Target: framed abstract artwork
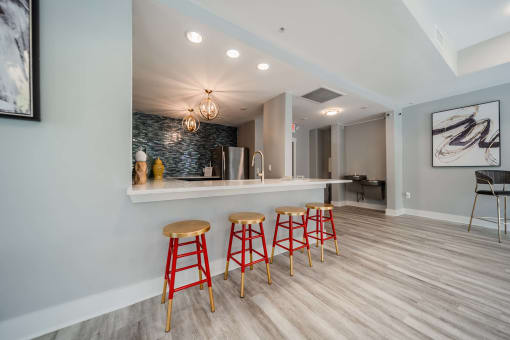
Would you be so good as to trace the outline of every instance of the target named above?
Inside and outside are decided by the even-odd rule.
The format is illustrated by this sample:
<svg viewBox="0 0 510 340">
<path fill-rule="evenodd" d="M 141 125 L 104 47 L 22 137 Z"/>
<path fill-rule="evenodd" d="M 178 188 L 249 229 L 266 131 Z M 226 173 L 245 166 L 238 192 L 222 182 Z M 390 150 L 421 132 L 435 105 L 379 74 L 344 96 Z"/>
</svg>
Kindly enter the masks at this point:
<svg viewBox="0 0 510 340">
<path fill-rule="evenodd" d="M 40 117 L 39 107 L 38 36 L 38 0 L 0 0 L 0 117 L 34 120 L 39 121 Z"/>
<path fill-rule="evenodd" d="M 481 167 L 500 166 L 501 162 L 500 123 L 500 100 L 468 106 L 432 113 L 432 167 Z"/>
</svg>

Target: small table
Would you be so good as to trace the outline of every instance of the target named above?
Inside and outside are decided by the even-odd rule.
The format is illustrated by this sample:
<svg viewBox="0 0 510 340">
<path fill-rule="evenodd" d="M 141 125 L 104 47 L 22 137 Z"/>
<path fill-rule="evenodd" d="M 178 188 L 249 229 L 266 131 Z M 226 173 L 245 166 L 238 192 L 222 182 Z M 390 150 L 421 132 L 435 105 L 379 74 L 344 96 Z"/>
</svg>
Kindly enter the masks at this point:
<svg viewBox="0 0 510 340">
<path fill-rule="evenodd" d="M 365 200 L 365 187 L 381 187 L 381 200 L 385 200 L 385 180 L 379 180 L 367 179 L 367 175 L 347 175 L 342 177 L 345 179 L 351 180 L 355 183 L 360 185 L 361 190 L 356 190 L 357 198 L 357 202 Z"/>
</svg>

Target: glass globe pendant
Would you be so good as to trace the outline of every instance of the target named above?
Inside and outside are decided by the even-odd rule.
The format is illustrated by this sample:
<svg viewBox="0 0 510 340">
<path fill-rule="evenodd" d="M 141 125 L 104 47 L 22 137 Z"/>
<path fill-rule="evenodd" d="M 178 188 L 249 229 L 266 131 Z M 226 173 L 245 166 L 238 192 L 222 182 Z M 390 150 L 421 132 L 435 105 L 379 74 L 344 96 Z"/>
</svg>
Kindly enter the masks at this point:
<svg viewBox="0 0 510 340">
<path fill-rule="evenodd" d="M 191 107 L 189 110 L 188 108 L 188 114 L 183 118 L 182 123 L 184 129 L 188 132 L 195 132 L 199 129 L 200 123 L 199 119 L 198 119 L 193 115 L 194 111 Z"/>
<path fill-rule="evenodd" d="M 207 120 L 212 120 L 216 118 L 219 112 L 219 106 L 212 100 L 211 96 L 212 90 L 207 90 L 206 88 L 205 92 L 208 96 L 202 100 L 199 105 L 199 110 L 202 116 Z"/>
</svg>

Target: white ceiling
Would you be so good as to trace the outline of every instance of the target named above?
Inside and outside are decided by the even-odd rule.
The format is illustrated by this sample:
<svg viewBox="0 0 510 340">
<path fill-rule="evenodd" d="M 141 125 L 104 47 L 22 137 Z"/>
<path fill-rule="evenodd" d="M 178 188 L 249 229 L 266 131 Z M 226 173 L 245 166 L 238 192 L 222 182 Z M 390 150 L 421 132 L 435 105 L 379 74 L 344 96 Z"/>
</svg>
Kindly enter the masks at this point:
<svg viewBox="0 0 510 340">
<path fill-rule="evenodd" d="M 134 41 L 133 46 L 133 110 L 181 118 L 188 107 L 196 107 L 203 95 L 203 89 L 208 88 L 215 90 L 214 96 L 220 106 L 221 118 L 212 122 L 229 125 L 238 125 L 251 119 L 261 112 L 262 104 L 277 95 L 286 91 L 295 95 L 293 107 L 294 119 L 297 124 L 309 128 L 315 128 L 337 123 L 345 124 L 368 119 L 388 110 L 388 108 L 346 90 L 272 56 L 234 38 L 193 17 L 187 16 L 162 2 L 150 0 L 135 0 L 133 6 Z M 298 97 L 321 86 L 325 86 L 334 90 L 347 93 L 347 95 L 320 105 Z M 325 117 L 319 114 L 321 109 L 337 105 L 344 109 L 343 113 L 334 117 Z M 203 36 L 203 42 L 199 44 L 191 44 L 185 37 L 185 33 L 190 30 L 199 31 Z M 226 49 L 237 48 L 242 55 L 237 59 L 231 59 L 225 56 Z M 272 66 L 265 73 L 255 68 L 259 62 L 267 62 Z M 248 110 L 242 111 L 243 106 Z"/>
<path fill-rule="evenodd" d="M 414 6 L 419 10 L 425 12 L 427 17 L 431 20 L 431 24 L 436 25 L 451 42 L 457 51 L 495 37 L 510 31 L 510 0 L 406 0 L 407 6 Z"/>
<path fill-rule="evenodd" d="M 457 77 L 402 0 L 355 1 L 351 0 L 326 0 L 318 2 L 306 0 L 254 1 L 208 0 L 194 0 L 192 5 L 175 5 L 186 9 L 189 13 L 196 12 L 201 19 L 216 25 L 224 31 L 250 38 L 251 43 L 266 47 L 267 51 L 287 62 L 298 61 L 315 65 L 322 70 L 343 79 L 345 83 L 356 84 L 360 89 L 359 93 L 366 91 L 377 94 L 386 105 L 389 101 L 396 108 L 497 85 L 507 83 L 510 78 L 510 62 Z M 442 29 L 451 31 L 472 25 L 472 16 L 480 12 L 481 31 L 485 36 L 475 36 L 477 40 L 501 31 L 500 24 L 504 25 L 508 20 L 491 21 L 489 12 L 472 6 L 476 3 L 484 8 L 499 2 L 490 0 L 454 1 L 456 5 L 445 5 L 451 1 L 437 1 L 438 5 L 459 12 L 449 18 L 456 24 Z M 467 40 L 463 34 L 458 43 L 465 44 Z M 278 31 L 281 26 L 287 28 L 283 34 Z M 159 0 L 170 5 L 172 0 Z M 471 27 L 465 31 L 468 36 Z M 443 14 L 447 21 L 448 15 Z"/>
</svg>

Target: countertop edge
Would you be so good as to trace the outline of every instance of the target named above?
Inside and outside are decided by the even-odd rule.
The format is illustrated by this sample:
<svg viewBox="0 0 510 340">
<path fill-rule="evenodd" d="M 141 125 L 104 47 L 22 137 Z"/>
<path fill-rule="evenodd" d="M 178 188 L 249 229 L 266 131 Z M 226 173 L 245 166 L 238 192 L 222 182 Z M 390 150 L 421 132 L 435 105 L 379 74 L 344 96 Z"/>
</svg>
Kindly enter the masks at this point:
<svg viewBox="0 0 510 340">
<path fill-rule="evenodd" d="M 350 183 L 350 180 L 323 179 L 325 180 L 308 180 L 286 181 L 271 183 L 266 182 L 245 184 L 231 185 L 194 186 L 188 182 L 182 183 L 183 187 L 150 188 L 134 190 L 132 186 L 127 188 L 126 193 L 130 198 L 133 203 L 144 202 L 149 202 L 169 200 L 175 200 L 196 198 L 248 194 L 252 194 L 268 192 L 289 191 L 315 189 L 325 188 L 327 184 L 335 184 Z M 165 181 L 160 183 L 164 185 Z"/>
</svg>

